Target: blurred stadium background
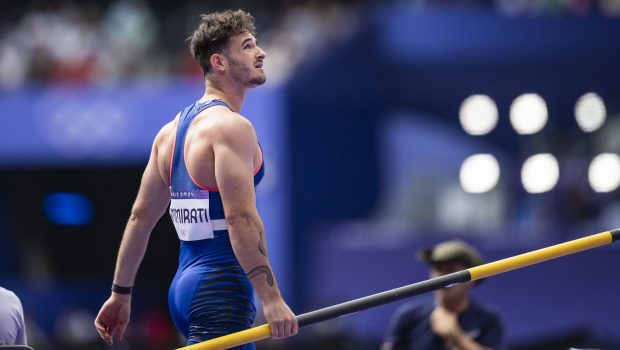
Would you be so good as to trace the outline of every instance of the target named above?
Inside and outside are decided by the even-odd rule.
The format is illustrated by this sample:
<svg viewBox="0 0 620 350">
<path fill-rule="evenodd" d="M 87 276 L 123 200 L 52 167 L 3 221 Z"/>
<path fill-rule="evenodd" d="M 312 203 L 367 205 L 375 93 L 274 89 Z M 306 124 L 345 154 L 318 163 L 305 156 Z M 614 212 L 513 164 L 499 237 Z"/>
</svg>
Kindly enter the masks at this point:
<svg viewBox="0 0 620 350">
<path fill-rule="evenodd" d="M 37 349 L 105 349 L 91 323 L 108 294 L 118 245 L 154 137 L 160 126 L 203 93 L 201 76 L 183 41 L 193 30 L 201 13 L 224 8 L 244 8 L 256 17 L 261 45 L 267 52 L 268 83 L 250 93 L 244 112 L 255 124 L 266 154 L 268 176 L 258 191 L 259 207 L 266 225 L 274 270 L 294 311 L 298 314 L 427 278 L 426 268 L 414 260 L 415 249 L 456 236 L 478 245 L 489 261 L 620 226 L 620 15 L 620 0 L 571 0 L 215 1 L 5 1 L 0 1 L 0 285 L 20 295 L 27 316 L 30 345 Z M 511 349 L 565 349 L 570 346 L 620 350 L 618 247 L 610 246 L 491 278 L 473 293 L 475 297 L 496 306 L 503 314 Z M 132 318 L 126 342 L 113 346 L 119 349 L 168 349 L 182 344 L 167 313 L 167 288 L 176 268 L 177 238 L 167 217 L 156 227 L 136 284 Z M 400 302 L 307 328 L 292 340 L 258 342 L 258 349 L 377 349 L 391 315 Z"/>
</svg>

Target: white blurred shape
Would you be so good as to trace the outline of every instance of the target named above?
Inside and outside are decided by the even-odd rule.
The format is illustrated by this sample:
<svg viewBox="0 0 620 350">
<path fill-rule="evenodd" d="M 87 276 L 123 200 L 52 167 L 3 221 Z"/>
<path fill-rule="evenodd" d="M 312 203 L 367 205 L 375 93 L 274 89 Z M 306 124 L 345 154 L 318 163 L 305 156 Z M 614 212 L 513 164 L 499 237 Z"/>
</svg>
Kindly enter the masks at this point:
<svg viewBox="0 0 620 350">
<path fill-rule="evenodd" d="M 462 164 L 460 171 L 460 184 L 464 191 L 471 193 L 484 193 L 493 189 L 498 183 L 500 172 L 499 164 L 495 157 L 489 154 L 477 154 L 469 157 Z"/>
<path fill-rule="evenodd" d="M 526 191 L 530 193 L 541 193 L 549 191 L 557 184 L 559 177 L 559 167 L 557 159 L 552 155 L 548 153 L 534 155 L 528 158 L 524 163 L 521 170 L 521 177 L 522 183 Z"/>
<path fill-rule="evenodd" d="M 611 153 L 603 153 L 596 156 L 591 163 L 589 168 L 588 177 L 590 185 L 595 192 L 610 192 L 616 190 L 620 185 L 620 158 L 617 154 Z"/>
<path fill-rule="evenodd" d="M 456 184 L 449 184 L 438 189 L 437 198 L 435 205 L 435 221 L 438 228 L 443 231 L 452 231 L 463 232 L 463 230 L 470 230 L 479 234 L 493 234 L 503 226 L 506 221 L 504 217 L 507 210 L 507 201 L 503 192 L 499 185 L 495 190 L 482 194 L 465 193 L 460 186 Z"/>
<path fill-rule="evenodd" d="M 15 87 L 23 83 L 27 75 L 27 61 L 23 56 L 23 55 L 17 47 L 8 43 L 0 43 L 0 87 Z"/>
<path fill-rule="evenodd" d="M 529 7 L 529 3 L 525 1 L 519 0 L 498 0 L 493 3 L 498 7 L 500 13 L 504 15 L 513 16 L 518 16 L 527 13 Z"/>
<path fill-rule="evenodd" d="M 65 345 L 77 346 L 82 345 L 80 348 L 84 348 L 84 345 L 94 342 L 98 339 L 98 335 L 94 328 L 91 325 L 92 321 L 96 316 L 88 310 L 80 308 L 75 309 L 67 309 L 62 311 L 57 317 L 54 323 L 55 336 Z"/>
<path fill-rule="evenodd" d="M 601 97 L 595 93 L 587 93 L 579 98 L 575 106 L 575 116 L 578 126 L 585 132 L 592 132 L 600 128 L 604 123 L 606 119 L 606 107 Z"/>
<path fill-rule="evenodd" d="M 548 113 L 546 104 L 543 98 L 537 94 L 523 94 L 515 99 L 512 104 L 510 110 L 510 120 L 513 127 L 519 134 L 533 134 L 541 130 L 546 124 L 548 117 Z"/>
<path fill-rule="evenodd" d="M 486 95 L 472 95 L 463 101 L 460 108 L 459 116 L 460 122 L 464 130 L 471 135 L 483 135 L 488 133 L 494 129 L 497 124 L 498 118 L 498 109 L 493 99 Z"/>
<path fill-rule="evenodd" d="M 600 8 L 602 13 L 608 16 L 611 16 L 616 17 L 620 15 L 620 1 L 618 0 L 598 0 L 597 3 L 598 7 Z"/>
</svg>

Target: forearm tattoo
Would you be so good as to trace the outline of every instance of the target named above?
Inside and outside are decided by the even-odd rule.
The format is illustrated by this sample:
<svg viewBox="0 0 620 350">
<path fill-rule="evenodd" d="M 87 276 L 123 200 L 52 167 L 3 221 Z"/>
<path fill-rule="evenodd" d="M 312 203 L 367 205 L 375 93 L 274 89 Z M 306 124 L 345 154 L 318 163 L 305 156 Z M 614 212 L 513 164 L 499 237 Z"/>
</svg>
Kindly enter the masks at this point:
<svg viewBox="0 0 620 350">
<path fill-rule="evenodd" d="M 263 236 L 264 234 L 262 230 L 259 233 L 258 249 L 261 254 L 262 255 L 266 257 L 267 257 L 267 252 L 263 242 Z"/>
<path fill-rule="evenodd" d="M 263 273 L 265 274 L 267 279 L 267 284 L 268 282 L 269 286 L 273 286 L 274 282 L 273 274 L 272 274 L 271 270 L 268 266 L 264 265 L 261 265 L 251 270 L 247 275 L 249 279 L 252 279 L 257 276 Z"/>
</svg>

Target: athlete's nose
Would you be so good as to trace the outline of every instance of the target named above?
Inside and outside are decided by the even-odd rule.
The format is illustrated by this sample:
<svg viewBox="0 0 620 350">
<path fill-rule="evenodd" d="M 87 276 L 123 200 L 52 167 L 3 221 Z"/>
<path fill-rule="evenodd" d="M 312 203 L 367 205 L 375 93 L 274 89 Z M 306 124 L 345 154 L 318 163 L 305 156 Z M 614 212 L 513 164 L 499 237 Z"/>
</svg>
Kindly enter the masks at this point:
<svg viewBox="0 0 620 350">
<path fill-rule="evenodd" d="M 266 52 L 264 50 L 257 46 L 258 50 L 257 59 L 262 61 L 263 60 L 267 57 Z"/>
</svg>

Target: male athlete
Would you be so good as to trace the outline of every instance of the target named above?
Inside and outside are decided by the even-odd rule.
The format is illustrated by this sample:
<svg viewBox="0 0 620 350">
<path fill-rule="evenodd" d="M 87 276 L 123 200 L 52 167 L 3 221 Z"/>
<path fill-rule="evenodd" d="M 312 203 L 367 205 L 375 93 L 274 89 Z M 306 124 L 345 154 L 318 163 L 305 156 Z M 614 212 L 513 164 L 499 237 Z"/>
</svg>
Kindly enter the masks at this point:
<svg viewBox="0 0 620 350">
<path fill-rule="evenodd" d="M 189 39 L 191 53 L 204 72 L 206 89 L 201 99 L 181 111 L 174 120 L 163 127 L 155 138 L 150 157 L 119 250 L 111 296 L 102 307 L 95 321 L 95 325 L 101 337 L 111 346 L 115 335 L 122 341 L 130 314 L 131 290 L 152 229 L 168 207 L 180 241 L 179 266 L 169 291 L 169 307 L 173 320 L 180 332 L 186 336 L 189 345 L 249 328 L 254 320 L 253 289 L 258 293 L 267 322 L 271 325 L 272 337 L 277 339 L 295 335 L 299 329 L 295 317 L 282 298 L 268 259 L 263 224 L 256 208 L 255 188 L 264 174 L 263 156 L 252 124 L 239 114 L 248 90 L 267 81 L 262 64 L 267 54 L 257 45 L 253 16 L 239 10 L 218 12 L 201 16 L 200 25 Z M 236 349 L 255 349 L 251 344 Z"/>
</svg>

